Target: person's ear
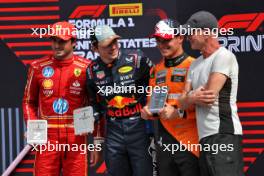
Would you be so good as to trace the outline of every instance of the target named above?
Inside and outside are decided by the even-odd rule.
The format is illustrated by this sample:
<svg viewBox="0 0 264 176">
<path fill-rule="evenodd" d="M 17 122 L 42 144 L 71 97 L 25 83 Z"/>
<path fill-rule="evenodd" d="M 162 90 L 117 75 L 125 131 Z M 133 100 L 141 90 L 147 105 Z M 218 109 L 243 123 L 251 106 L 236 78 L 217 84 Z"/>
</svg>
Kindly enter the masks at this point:
<svg viewBox="0 0 264 176">
<path fill-rule="evenodd" d="M 184 40 L 184 36 L 183 35 L 179 35 L 181 36 L 178 36 L 178 40 L 180 44 L 182 44 Z"/>
<path fill-rule="evenodd" d="M 76 47 L 76 42 L 75 42 L 73 43 L 72 44 L 74 50 Z"/>
<path fill-rule="evenodd" d="M 77 41 L 76 39 L 72 39 L 71 41 L 73 49 L 77 48 L 76 47 Z"/>
</svg>

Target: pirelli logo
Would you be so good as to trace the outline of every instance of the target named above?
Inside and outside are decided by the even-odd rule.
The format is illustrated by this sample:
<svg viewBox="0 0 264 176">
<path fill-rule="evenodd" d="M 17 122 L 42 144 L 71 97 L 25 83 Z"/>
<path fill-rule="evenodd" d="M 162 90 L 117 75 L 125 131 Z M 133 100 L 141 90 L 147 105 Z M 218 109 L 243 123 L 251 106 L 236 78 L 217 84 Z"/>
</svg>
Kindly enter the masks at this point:
<svg viewBox="0 0 264 176">
<path fill-rule="evenodd" d="M 141 16 L 143 14 L 143 10 L 142 3 L 132 3 L 128 4 L 113 4 L 109 6 L 109 15 L 113 17 L 114 16 Z"/>
</svg>

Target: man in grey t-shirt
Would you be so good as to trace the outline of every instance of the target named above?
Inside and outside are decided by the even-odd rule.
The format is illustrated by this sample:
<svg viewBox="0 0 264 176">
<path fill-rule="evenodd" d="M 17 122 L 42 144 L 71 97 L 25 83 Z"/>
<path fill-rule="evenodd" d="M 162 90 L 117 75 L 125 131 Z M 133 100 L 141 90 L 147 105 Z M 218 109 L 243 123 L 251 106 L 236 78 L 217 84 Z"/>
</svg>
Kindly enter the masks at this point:
<svg viewBox="0 0 264 176">
<path fill-rule="evenodd" d="M 205 11 L 199 11 L 191 16 L 185 25 L 192 28 L 199 28 L 202 32 L 199 34 L 192 34 L 188 36 L 192 49 L 200 50 L 202 55 L 193 62 L 189 70 L 185 88 L 185 92 L 180 99 L 181 105 L 183 109 L 188 107 L 194 105 L 196 109 L 198 131 L 200 144 L 202 145 L 200 155 L 200 165 L 201 175 L 206 176 L 243 176 L 243 162 L 241 146 L 242 138 L 242 129 L 238 115 L 236 103 L 238 80 L 238 66 L 235 55 L 223 47 L 221 47 L 216 36 L 212 31 L 218 28 L 216 17 L 210 13 Z M 211 150 L 207 150 L 209 146 Z M 211 33 L 207 34 L 209 30 Z"/>
</svg>

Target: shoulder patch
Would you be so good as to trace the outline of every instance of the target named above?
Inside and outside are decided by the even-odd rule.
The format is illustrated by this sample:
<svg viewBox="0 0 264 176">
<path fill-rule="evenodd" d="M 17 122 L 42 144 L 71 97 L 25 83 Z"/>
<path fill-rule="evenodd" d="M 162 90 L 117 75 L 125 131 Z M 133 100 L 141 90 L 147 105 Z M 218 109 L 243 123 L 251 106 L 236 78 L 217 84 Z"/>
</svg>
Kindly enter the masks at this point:
<svg viewBox="0 0 264 176">
<path fill-rule="evenodd" d="M 50 57 L 46 56 L 45 57 L 38 59 L 34 60 L 30 65 L 33 65 L 31 66 L 36 68 L 40 66 L 43 67 L 41 66 L 49 65 L 51 61 L 51 63 L 53 63 Z"/>
<path fill-rule="evenodd" d="M 85 64 L 90 64 L 91 62 L 91 60 L 89 59 L 84 58 L 79 56 L 78 55 L 76 60 L 81 62 Z"/>
<path fill-rule="evenodd" d="M 80 67 L 84 68 L 88 65 L 86 64 L 84 64 L 84 63 L 77 60 L 76 60 L 72 62 L 74 63 L 72 64 L 74 64 Z"/>
</svg>

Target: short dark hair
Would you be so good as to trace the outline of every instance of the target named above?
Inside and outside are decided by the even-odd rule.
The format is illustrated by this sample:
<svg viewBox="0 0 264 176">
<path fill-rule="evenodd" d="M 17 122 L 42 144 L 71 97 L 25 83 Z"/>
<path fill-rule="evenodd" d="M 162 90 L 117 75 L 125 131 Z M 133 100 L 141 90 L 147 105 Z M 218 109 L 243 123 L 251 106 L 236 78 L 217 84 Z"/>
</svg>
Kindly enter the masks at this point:
<svg viewBox="0 0 264 176">
<path fill-rule="evenodd" d="M 77 39 L 75 38 L 71 38 L 71 42 L 73 43 L 77 41 Z"/>
<path fill-rule="evenodd" d="M 96 37 L 95 32 L 94 32 L 90 34 L 90 40 L 93 46 L 96 47 L 98 46 L 98 39 Z M 95 31 L 95 26 L 94 29 L 93 31 Z"/>
</svg>

